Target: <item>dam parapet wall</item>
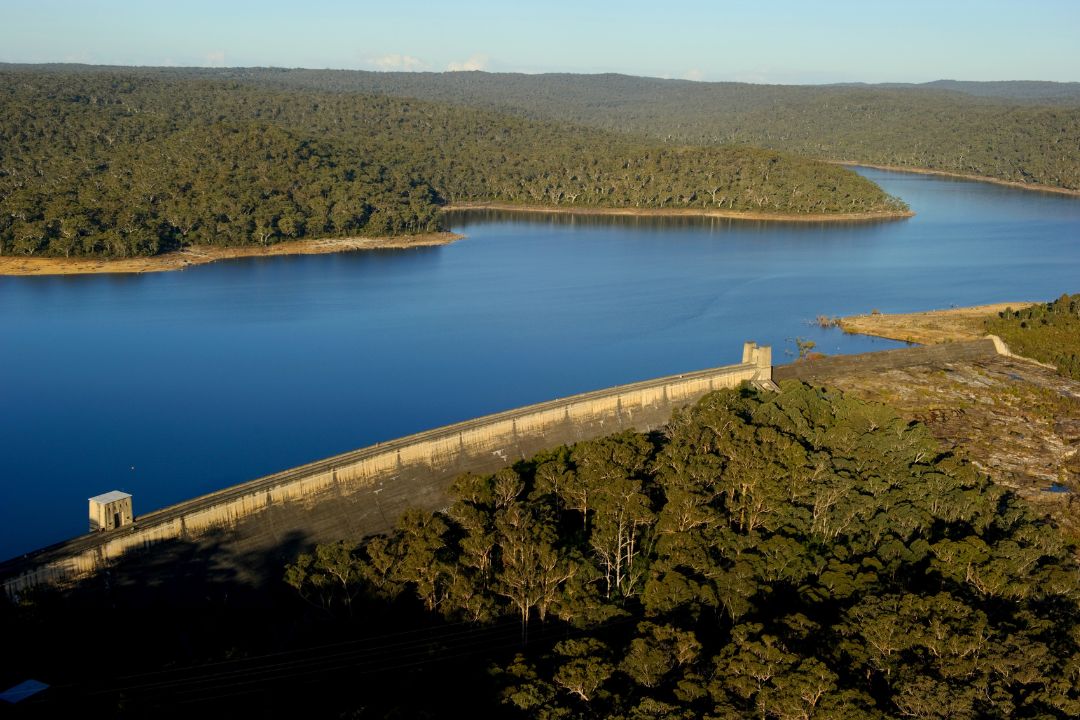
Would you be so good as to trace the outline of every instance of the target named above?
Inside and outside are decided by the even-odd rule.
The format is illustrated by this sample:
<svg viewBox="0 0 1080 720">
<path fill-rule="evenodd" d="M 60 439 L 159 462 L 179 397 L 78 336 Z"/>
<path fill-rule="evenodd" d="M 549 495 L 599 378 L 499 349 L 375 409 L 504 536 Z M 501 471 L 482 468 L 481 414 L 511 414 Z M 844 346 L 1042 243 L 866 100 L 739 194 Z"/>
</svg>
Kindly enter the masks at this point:
<svg viewBox="0 0 1080 720">
<path fill-rule="evenodd" d="M 742 363 L 639 382 L 540 403 L 418 433 L 388 442 L 381 443 L 246 482 L 135 518 L 134 522 L 112 530 L 87 534 L 0 564 L 0 581 L 9 597 L 39 585 L 65 586 L 114 565 L 120 558 L 141 552 L 155 552 L 179 541 L 188 545 L 212 542 L 216 552 L 225 547 L 234 557 L 346 538 L 358 538 L 390 529 L 409 506 L 433 511 L 447 506 L 449 482 L 464 472 L 489 473 L 543 450 L 628 430 L 647 431 L 666 425 L 675 409 L 691 404 L 710 391 L 735 387 L 744 382 L 768 382 L 772 375 L 770 348 L 746 343 Z M 240 567 L 236 572 L 258 582 L 260 570 Z M 280 557 L 279 571 L 293 557 Z"/>
</svg>

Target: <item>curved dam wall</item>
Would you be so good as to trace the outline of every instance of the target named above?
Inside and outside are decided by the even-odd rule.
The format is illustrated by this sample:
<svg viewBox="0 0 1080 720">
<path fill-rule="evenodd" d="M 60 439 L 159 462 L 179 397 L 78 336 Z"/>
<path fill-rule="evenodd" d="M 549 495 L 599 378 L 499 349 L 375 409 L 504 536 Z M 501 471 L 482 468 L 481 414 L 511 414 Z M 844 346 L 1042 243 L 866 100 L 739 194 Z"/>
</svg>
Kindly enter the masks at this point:
<svg viewBox="0 0 1080 720">
<path fill-rule="evenodd" d="M 712 390 L 734 387 L 745 381 L 768 381 L 771 376 L 771 350 L 747 343 L 742 363 L 600 390 L 512 410 L 415 434 L 254 480 L 135 518 L 135 523 L 113 530 L 85 535 L 0 564 L 0 578 L 9 597 L 39 584 L 64 585 L 113 566 L 118 559 L 129 555 L 169 553 L 169 548 L 201 546 L 229 565 L 233 577 L 256 584 L 269 572 L 280 578 L 282 565 L 312 543 L 374 534 L 391 528 L 405 508 L 441 509 L 448 504 L 447 488 L 454 477 L 465 472 L 492 472 L 543 450 L 630 429 L 645 431 L 664 426 L 675 409 L 690 404 Z M 260 557 L 264 568 L 242 559 Z M 158 566 L 168 565 L 168 558 L 154 557 Z"/>
</svg>

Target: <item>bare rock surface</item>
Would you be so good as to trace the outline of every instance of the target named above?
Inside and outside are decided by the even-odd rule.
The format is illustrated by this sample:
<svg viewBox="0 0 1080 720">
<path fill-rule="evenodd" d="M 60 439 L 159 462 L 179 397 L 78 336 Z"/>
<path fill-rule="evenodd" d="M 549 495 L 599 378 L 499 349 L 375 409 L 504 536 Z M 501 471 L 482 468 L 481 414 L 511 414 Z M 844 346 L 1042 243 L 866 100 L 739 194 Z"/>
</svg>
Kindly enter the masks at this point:
<svg viewBox="0 0 1080 720">
<path fill-rule="evenodd" d="M 888 403 L 910 420 L 923 422 L 945 446 L 965 456 L 1001 483 L 1013 489 L 1031 503 L 1047 512 L 1076 538 L 1080 533 L 1080 382 L 1063 377 L 1047 367 L 1019 358 L 1000 356 L 987 359 L 910 366 L 886 370 L 856 371 L 830 377 L 826 383 L 865 399 Z"/>
</svg>

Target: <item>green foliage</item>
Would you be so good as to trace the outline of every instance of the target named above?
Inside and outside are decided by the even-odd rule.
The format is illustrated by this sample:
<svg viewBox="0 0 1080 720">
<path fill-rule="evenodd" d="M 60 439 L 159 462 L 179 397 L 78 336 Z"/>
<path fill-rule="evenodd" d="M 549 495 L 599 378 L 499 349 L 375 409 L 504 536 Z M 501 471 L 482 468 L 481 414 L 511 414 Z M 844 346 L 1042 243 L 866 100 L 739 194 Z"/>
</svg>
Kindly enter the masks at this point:
<svg viewBox="0 0 1080 720">
<path fill-rule="evenodd" d="M 296 561 L 286 567 L 285 582 L 298 591 L 304 599 L 330 612 L 340 603 L 351 614 L 353 600 L 359 592 L 362 568 L 354 556 L 354 549 L 344 542 L 317 545 L 314 554 L 301 554 Z"/>
<path fill-rule="evenodd" d="M 812 718 L 948 718 L 1075 717 L 1080 711 L 1080 581 L 1070 547 L 1054 529 L 1037 520 L 1017 499 L 966 463 L 941 451 L 924 426 L 904 423 L 890 408 L 791 382 L 777 395 L 745 389 L 713 393 L 672 419 L 662 435 L 621 434 L 549 452 L 492 475 L 460 477 L 452 488 L 454 503 L 445 513 L 410 512 L 388 538 L 375 538 L 354 552 L 353 586 L 384 593 L 387 583 L 449 620 L 486 623 L 505 617 L 564 628 L 560 642 L 529 642 L 513 662 L 492 671 L 507 709 L 535 718 Z M 320 581 L 296 582 L 297 569 L 289 568 L 289 582 L 303 589 Z M 396 558 L 372 569 L 373 558 Z M 336 566 L 337 549 L 323 565 Z"/>
<path fill-rule="evenodd" d="M 528 75 L 469 73 L 377 73 L 334 71 L 241 69 L 203 72 L 261 86 L 319 88 L 344 92 L 371 92 L 511 110 L 528 117 L 575 123 L 678 143 L 705 145 L 750 145 L 800 153 L 807 156 L 935 170 L 1080 189 L 1080 103 L 1075 84 L 963 83 L 945 81 L 924 86 L 797 86 L 703 83 L 612 75 Z"/>
<path fill-rule="evenodd" d="M 439 208 L 448 203 L 484 201 L 549 206 L 712 209 L 777 213 L 884 212 L 905 207 L 871 182 L 843 168 L 761 149 L 682 147 L 603 131 L 521 118 L 493 111 L 389 97 L 281 87 L 161 70 L 40 69 L 10 66 L 0 69 L 0 255 L 150 255 L 191 244 L 270 244 L 291 239 L 337 236 L 415 234 L 443 228 Z"/>
<path fill-rule="evenodd" d="M 1080 380 L 1080 295 L 1063 295 L 1051 303 L 1037 304 L 1025 309 L 1016 311 L 1007 309 L 999 314 L 998 318 L 987 320 L 986 325 L 987 332 L 1000 336 L 1013 351 L 1021 355 L 1055 365 L 1062 375 Z"/>
<path fill-rule="evenodd" d="M 797 349 L 797 360 L 808 360 L 814 353 L 814 349 L 817 345 L 815 341 L 797 336 L 794 341 Z"/>
</svg>

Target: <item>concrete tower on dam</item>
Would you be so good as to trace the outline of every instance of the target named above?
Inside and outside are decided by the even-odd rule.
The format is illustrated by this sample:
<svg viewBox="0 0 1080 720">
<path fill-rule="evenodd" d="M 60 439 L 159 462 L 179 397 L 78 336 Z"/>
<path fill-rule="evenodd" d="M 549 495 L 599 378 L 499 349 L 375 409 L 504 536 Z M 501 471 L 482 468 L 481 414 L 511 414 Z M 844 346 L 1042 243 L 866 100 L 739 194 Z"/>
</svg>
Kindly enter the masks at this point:
<svg viewBox="0 0 1080 720">
<path fill-rule="evenodd" d="M 213 552 L 238 557 L 264 557 L 267 568 L 235 567 L 236 576 L 253 583 L 280 578 L 281 567 L 297 549 L 318 542 L 388 531 L 407 507 L 435 510 L 448 505 L 447 489 L 454 477 L 466 472 L 488 473 L 543 450 L 627 430 L 647 431 L 666 425 L 674 410 L 693 403 L 708 392 L 749 382 L 761 388 L 772 388 L 771 348 L 745 343 L 741 363 L 619 386 L 519 408 L 382 443 L 247 482 L 130 520 L 130 496 L 124 511 L 106 503 L 98 520 L 106 530 L 85 535 L 0 564 L 0 579 L 9 595 L 40 584 L 64 584 L 92 574 L 126 556 L 149 553 L 160 566 L 167 566 L 168 554 L 213 542 Z"/>
<path fill-rule="evenodd" d="M 132 498 L 130 494 L 115 490 L 89 499 L 89 528 L 90 532 L 113 530 L 132 523 L 134 519 L 133 513 Z"/>
</svg>

